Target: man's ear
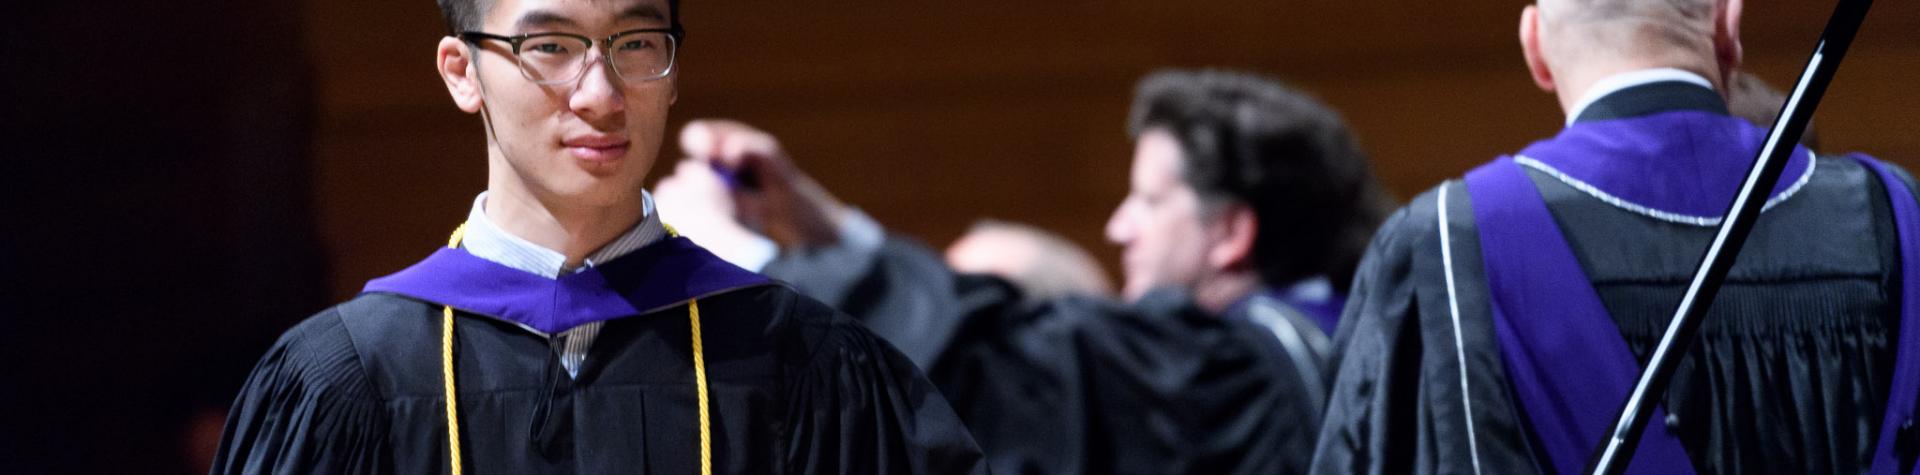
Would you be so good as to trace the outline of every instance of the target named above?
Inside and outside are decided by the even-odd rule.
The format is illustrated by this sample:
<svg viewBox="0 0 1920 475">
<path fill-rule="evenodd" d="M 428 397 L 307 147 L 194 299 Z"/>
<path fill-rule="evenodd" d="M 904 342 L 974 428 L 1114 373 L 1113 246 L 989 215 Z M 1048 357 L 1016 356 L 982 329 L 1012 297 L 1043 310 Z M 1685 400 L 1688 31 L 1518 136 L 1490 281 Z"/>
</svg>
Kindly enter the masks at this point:
<svg viewBox="0 0 1920 475">
<path fill-rule="evenodd" d="M 473 62 L 473 49 L 460 39 L 449 36 L 443 38 L 438 45 L 436 57 L 437 70 L 443 79 L 455 104 L 462 110 L 469 113 L 475 113 L 481 110 L 484 95 Z"/>
<path fill-rule="evenodd" d="M 1716 58 L 1724 82 L 1731 83 L 1733 71 L 1740 67 L 1742 62 L 1743 48 L 1739 38 L 1739 26 L 1744 0 L 1723 0 L 1717 10 L 1718 15 L 1715 19 L 1715 30 L 1713 38 Z"/>
<path fill-rule="evenodd" d="M 1218 219 L 1215 223 L 1220 233 L 1217 240 L 1210 246 L 1207 255 L 1209 267 L 1222 270 L 1245 268 L 1252 265 L 1252 253 L 1257 240 L 1258 226 L 1258 217 L 1249 206 L 1237 203 L 1227 205 L 1221 210 Z"/>
<path fill-rule="evenodd" d="M 1519 38 L 1523 51 L 1523 55 L 1530 74 L 1537 87 L 1547 92 L 1555 92 L 1556 86 L 1552 73 L 1548 65 L 1540 36 L 1540 13 L 1537 5 L 1529 5 L 1523 9 L 1519 26 Z"/>
</svg>

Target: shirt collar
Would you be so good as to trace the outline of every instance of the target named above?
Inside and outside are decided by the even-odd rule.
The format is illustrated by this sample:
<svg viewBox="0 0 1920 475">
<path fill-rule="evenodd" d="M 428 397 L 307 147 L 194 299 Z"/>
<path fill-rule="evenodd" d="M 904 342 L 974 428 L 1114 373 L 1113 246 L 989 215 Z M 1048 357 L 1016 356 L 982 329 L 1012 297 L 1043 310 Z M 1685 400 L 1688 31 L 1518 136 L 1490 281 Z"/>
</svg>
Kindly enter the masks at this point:
<svg viewBox="0 0 1920 475">
<path fill-rule="evenodd" d="M 565 268 L 566 257 L 563 253 L 532 243 L 505 231 L 490 220 L 483 209 L 488 194 L 484 191 L 477 196 L 467 218 L 465 233 L 461 242 L 462 248 L 477 257 L 520 270 L 550 278 L 554 278 L 568 272 L 574 272 L 606 262 L 663 239 L 666 235 L 650 194 L 643 190 L 643 218 L 635 227 L 588 256 L 581 267 L 571 269 Z"/>
<path fill-rule="evenodd" d="M 1705 78 L 1695 73 L 1675 68 L 1653 68 L 1620 73 L 1605 77 L 1594 83 L 1576 104 L 1566 114 L 1566 124 L 1571 126 L 1589 106 L 1610 94 L 1636 86 L 1665 81 L 1679 81 L 1713 89 L 1712 84 Z"/>
</svg>

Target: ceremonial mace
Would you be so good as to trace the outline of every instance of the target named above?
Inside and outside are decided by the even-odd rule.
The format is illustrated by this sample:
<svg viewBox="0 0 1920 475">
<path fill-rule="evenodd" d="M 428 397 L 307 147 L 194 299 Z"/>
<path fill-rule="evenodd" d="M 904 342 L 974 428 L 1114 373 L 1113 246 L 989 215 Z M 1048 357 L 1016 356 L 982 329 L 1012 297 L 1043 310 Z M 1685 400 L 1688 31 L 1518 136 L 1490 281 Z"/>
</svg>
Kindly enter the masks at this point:
<svg viewBox="0 0 1920 475">
<path fill-rule="evenodd" d="M 1590 462 L 1588 474 L 1624 474 L 1658 400 L 1666 392 L 1679 362 L 1692 346 L 1706 313 L 1750 232 L 1770 191 L 1785 168 L 1796 141 L 1805 129 L 1865 17 L 1872 0 L 1839 0 L 1802 74 L 1784 104 L 1738 193 L 1734 199 L 1664 334 L 1652 353 L 1652 357 L 1620 411 L 1613 429 L 1601 443 Z"/>
</svg>

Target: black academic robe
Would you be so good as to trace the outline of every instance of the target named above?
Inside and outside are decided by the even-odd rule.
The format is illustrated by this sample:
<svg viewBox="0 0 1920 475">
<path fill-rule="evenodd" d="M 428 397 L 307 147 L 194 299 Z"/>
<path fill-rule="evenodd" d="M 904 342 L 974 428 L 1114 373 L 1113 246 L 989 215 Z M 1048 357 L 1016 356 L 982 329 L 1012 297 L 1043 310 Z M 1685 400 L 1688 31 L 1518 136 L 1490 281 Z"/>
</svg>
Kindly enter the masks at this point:
<svg viewBox="0 0 1920 475">
<path fill-rule="evenodd" d="M 1898 320 L 1898 254 L 1887 190 L 1873 173 L 1851 158 L 1821 157 L 1803 189 L 1763 214 L 1707 315 L 1699 340 L 1680 365 L 1663 405 L 1669 415 L 1646 429 L 1674 433 L 1700 473 L 1860 473 L 1868 467 L 1888 397 Z M 1493 325 L 1484 268 L 1481 248 L 1467 188 L 1452 180 L 1419 196 L 1385 221 L 1362 262 L 1335 340 L 1335 379 L 1314 463 L 1315 473 L 1549 473 L 1509 383 Z M 1536 169 L 1527 170 L 1620 333 L 1594 338 L 1623 338 L 1642 367 L 1659 339 L 1716 228 L 1666 223 L 1604 202 Z M 1657 112 L 1674 103 L 1662 95 L 1632 89 L 1598 102 L 1583 121 Z M 1455 288 L 1450 303 L 1440 233 L 1443 224 L 1450 232 Z M 1677 100 L 1724 111 L 1709 91 L 1704 98 Z M 1446 188 L 1446 223 L 1440 221 L 1440 188 Z M 1459 320 L 1455 324 L 1449 305 L 1457 305 Z"/>
<path fill-rule="evenodd" d="M 905 357 L 846 316 L 780 286 L 759 286 L 700 298 L 705 360 L 710 388 L 714 473 L 983 473 L 979 451 L 935 389 Z M 686 304 L 638 316 L 607 320 L 575 378 L 567 375 L 548 340 L 507 321 L 463 314 L 457 320 L 455 345 L 463 461 L 465 473 L 696 473 L 699 467 L 698 419 Z M 440 357 L 441 307 L 389 294 L 366 294 L 314 316 L 286 333 L 260 362 L 233 407 L 212 473 L 446 473 L 449 469 Z"/>
<path fill-rule="evenodd" d="M 1009 283 L 992 277 L 952 273 L 933 253 L 909 241 L 890 238 L 876 254 L 836 247 L 781 258 L 766 269 L 769 276 L 794 282 L 798 289 L 857 316 L 924 366 L 984 449 L 995 472 L 1004 473 L 1296 473 L 1305 470 L 1321 405 L 1323 347 L 1311 347 L 1325 338 L 1311 319 L 1272 299 L 1253 298 L 1221 316 L 1205 312 L 1179 292 L 1157 291 L 1131 306 L 1087 297 L 1028 303 Z"/>
</svg>

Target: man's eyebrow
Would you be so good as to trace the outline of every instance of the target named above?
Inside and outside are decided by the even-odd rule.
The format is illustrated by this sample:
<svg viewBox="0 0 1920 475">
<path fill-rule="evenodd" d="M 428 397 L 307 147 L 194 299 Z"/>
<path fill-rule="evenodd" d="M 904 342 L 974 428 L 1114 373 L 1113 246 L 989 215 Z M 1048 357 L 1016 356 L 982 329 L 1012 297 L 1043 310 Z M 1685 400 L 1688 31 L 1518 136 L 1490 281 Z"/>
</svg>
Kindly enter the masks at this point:
<svg viewBox="0 0 1920 475">
<path fill-rule="evenodd" d="M 517 31 L 525 31 L 541 27 L 577 27 L 578 23 L 566 16 L 556 12 L 545 10 L 533 10 L 524 14 L 514 22 Z"/>
<path fill-rule="evenodd" d="M 515 26 L 520 32 L 538 28 L 564 27 L 577 28 L 580 24 L 567 16 L 557 12 L 546 10 L 533 10 L 524 14 L 515 21 Z M 663 22 L 667 21 L 666 15 L 656 6 L 651 4 L 641 4 L 628 8 L 620 13 L 619 19 L 637 19 Z"/>
<path fill-rule="evenodd" d="M 666 15 L 655 5 L 648 3 L 643 3 L 629 8 L 620 13 L 620 19 L 642 19 L 662 21 L 667 21 Z"/>
</svg>

